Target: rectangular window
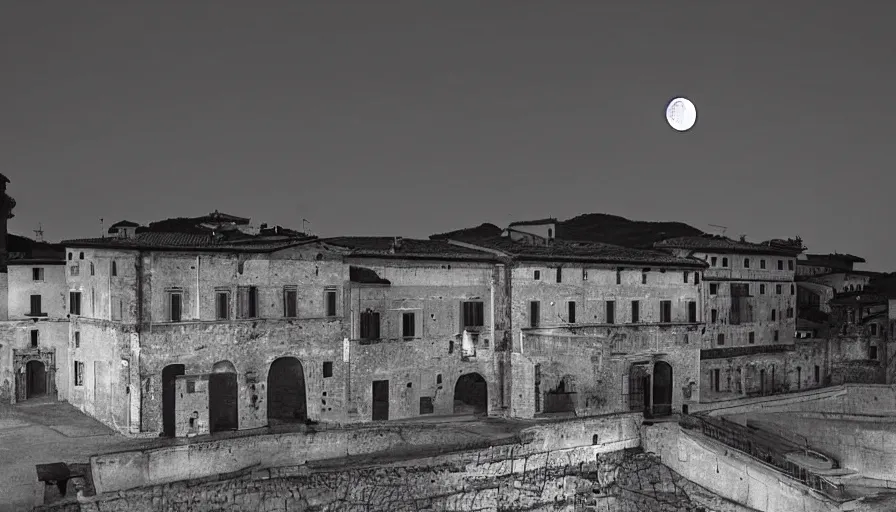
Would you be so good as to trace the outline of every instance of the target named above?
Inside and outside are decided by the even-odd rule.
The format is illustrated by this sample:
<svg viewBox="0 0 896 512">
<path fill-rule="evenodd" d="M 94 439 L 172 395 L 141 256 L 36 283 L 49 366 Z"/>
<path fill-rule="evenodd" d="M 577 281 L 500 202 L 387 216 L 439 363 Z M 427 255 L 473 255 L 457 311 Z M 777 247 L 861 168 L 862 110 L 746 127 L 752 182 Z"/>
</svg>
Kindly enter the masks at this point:
<svg viewBox="0 0 896 512">
<path fill-rule="evenodd" d="M 777 284 L 775 290 L 777 291 L 774 293 L 778 294 L 781 294 L 782 292 L 782 286 L 781 284 Z"/>
<path fill-rule="evenodd" d="M 539 270 L 535 270 L 533 274 L 533 279 L 536 280 L 540 280 L 540 272 Z"/>
<path fill-rule="evenodd" d="M 216 319 L 221 320 L 230 320 L 230 291 L 218 290 L 216 293 Z"/>
<path fill-rule="evenodd" d="M 777 330 L 774 331 L 774 336 L 773 338 L 775 342 L 779 341 L 779 331 Z"/>
<path fill-rule="evenodd" d="M 725 343 L 725 337 L 723 333 L 719 333 L 717 337 L 717 341 L 718 345 L 724 345 Z"/>
<path fill-rule="evenodd" d="M 616 283 L 617 285 L 621 284 L 621 269 L 619 268 L 617 268 L 616 273 Z"/>
<path fill-rule="evenodd" d="M 749 332 L 748 335 L 748 340 L 749 344 L 754 344 L 755 342 L 755 333 L 753 332 Z"/>
<path fill-rule="evenodd" d="M 744 261 L 744 267 L 745 269 L 749 269 L 750 267 L 750 260 L 747 258 L 745 258 Z"/>
<path fill-rule="evenodd" d="M 32 271 L 32 280 L 35 281 L 44 281 L 44 269 L 42 268 L 33 268 Z"/>
<path fill-rule="evenodd" d="M 556 282 L 558 283 L 562 283 L 562 268 L 558 267 L 556 270 Z"/>
<path fill-rule="evenodd" d="M 70 275 L 73 276 L 78 276 L 79 274 L 79 264 L 75 264 L 70 266 Z"/>
<path fill-rule="evenodd" d="M 416 315 L 412 312 L 403 312 L 402 315 L 402 337 L 408 338 L 412 338 L 416 336 L 415 325 L 415 319 Z"/>
<path fill-rule="evenodd" d="M 777 269 L 779 270 L 783 270 L 783 260 L 777 260 Z"/>
<path fill-rule="evenodd" d="M 717 267 L 717 257 L 714 256 L 710 258 L 711 266 L 715 267 L 716 265 Z"/>
<path fill-rule="evenodd" d="M 79 361 L 74 361 L 74 386 L 83 386 L 84 370 L 84 363 Z"/>
<path fill-rule="evenodd" d="M 697 301 L 688 301 L 688 323 L 697 323 Z"/>
<path fill-rule="evenodd" d="M 876 336 L 877 334 L 877 324 L 872 323 L 871 325 L 870 323 L 870 333 L 872 336 Z"/>
<path fill-rule="evenodd" d="M 793 318 L 794 314 L 794 308 L 792 307 L 788 307 L 786 311 L 787 318 Z"/>
<path fill-rule="evenodd" d="M 368 311 L 362 312 L 360 318 L 360 335 L 361 339 L 370 340 L 380 339 L 380 313 L 369 310 Z"/>
<path fill-rule="evenodd" d="M 331 317 L 337 316 L 337 293 L 335 288 L 327 288 L 325 292 L 326 316 Z"/>
<path fill-rule="evenodd" d="M 640 323 L 640 301 L 634 299 L 631 303 L 631 323 Z"/>
<path fill-rule="evenodd" d="M 606 301 L 606 324 L 615 324 L 615 301 Z"/>
<path fill-rule="evenodd" d="M 323 363 L 322 373 L 324 378 L 329 378 L 333 376 L 333 363 L 329 361 Z"/>
<path fill-rule="evenodd" d="M 716 309 L 711 309 L 711 323 L 717 323 L 718 321 L 718 310 Z"/>
<path fill-rule="evenodd" d="M 258 317 L 258 292 L 256 287 L 252 286 L 240 286 L 238 289 L 238 318 L 245 319 Z"/>
<path fill-rule="evenodd" d="M 81 292 L 70 292 L 70 314 L 75 315 L 81 315 Z"/>
<path fill-rule="evenodd" d="M 531 301 L 529 305 L 530 321 L 530 327 L 534 328 L 539 326 L 540 316 L 540 301 Z"/>
<path fill-rule="evenodd" d="M 877 346 L 872 345 L 871 347 L 870 345 L 870 359 L 875 360 L 879 359 L 878 358 L 878 351 Z"/>
<path fill-rule="evenodd" d="M 820 367 L 816 364 L 814 367 L 814 380 L 816 384 L 818 384 L 820 380 Z"/>
<path fill-rule="evenodd" d="M 587 269 L 583 268 L 582 271 L 582 277 L 583 281 L 587 281 L 588 279 L 588 273 Z"/>
<path fill-rule="evenodd" d="M 764 284 L 760 284 L 759 287 L 759 293 L 760 295 L 765 294 L 766 290 L 766 285 Z"/>
<path fill-rule="evenodd" d="M 723 257 L 722 260 L 722 267 L 727 268 L 728 266 L 728 259 L 727 257 Z"/>
<path fill-rule="evenodd" d="M 182 322 L 182 292 L 169 292 L 168 296 L 169 306 L 169 322 Z"/>
<path fill-rule="evenodd" d="M 33 316 L 37 316 L 41 315 L 41 306 L 42 308 L 41 299 L 41 295 L 30 295 L 30 311 L 29 315 Z"/>
<path fill-rule="evenodd" d="M 794 260 L 790 259 L 792 260 L 788 260 L 788 270 L 794 270 Z"/>
<path fill-rule="evenodd" d="M 642 272 L 642 284 L 647 284 L 647 272 Z"/>
<path fill-rule="evenodd" d="M 576 301 L 568 301 L 568 323 L 576 323 Z"/>
<path fill-rule="evenodd" d="M 39 337 L 39 330 L 35 329 L 34 329 L 30 331 L 30 337 L 31 347 L 34 348 L 38 347 Z"/>
<path fill-rule="evenodd" d="M 690 273 L 686 271 L 684 272 L 683 273 L 683 281 L 684 283 L 688 283 L 689 274 Z"/>
<path fill-rule="evenodd" d="M 720 391 L 720 370 L 718 369 L 714 369 L 713 371 L 713 375 L 712 390 L 717 392 Z"/>
<path fill-rule="evenodd" d="M 760 259 L 760 269 L 766 269 L 766 260 L 762 259 Z"/>
<path fill-rule="evenodd" d="M 111 276 L 115 277 L 115 276 L 119 275 L 117 273 L 117 262 L 113 260 L 112 262 L 111 260 Z"/>
<path fill-rule="evenodd" d="M 462 303 L 462 328 L 475 328 L 484 326 L 484 302 L 478 301 L 466 301 Z"/>
<path fill-rule="evenodd" d="M 284 317 L 291 318 L 297 317 L 297 288 L 290 286 L 284 288 Z"/>
<path fill-rule="evenodd" d="M 74 334 L 74 340 L 75 348 L 79 348 L 80 346 L 80 331 L 75 331 Z"/>
<path fill-rule="evenodd" d="M 711 283 L 710 286 L 710 295 L 716 295 L 718 292 L 718 284 L 716 283 Z"/>
<path fill-rule="evenodd" d="M 776 316 L 777 311 L 776 309 L 772 309 L 771 312 L 771 321 L 775 321 L 777 316 L 777 314 Z"/>
<path fill-rule="evenodd" d="M 672 319 L 671 310 L 671 300 L 660 300 L 660 323 L 671 323 Z"/>
<path fill-rule="evenodd" d="M 700 274 L 699 272 L 695 272 L 694 277 L 694 283 L 695 285 L 699 285 L 700 283 Z"/>
</svg>

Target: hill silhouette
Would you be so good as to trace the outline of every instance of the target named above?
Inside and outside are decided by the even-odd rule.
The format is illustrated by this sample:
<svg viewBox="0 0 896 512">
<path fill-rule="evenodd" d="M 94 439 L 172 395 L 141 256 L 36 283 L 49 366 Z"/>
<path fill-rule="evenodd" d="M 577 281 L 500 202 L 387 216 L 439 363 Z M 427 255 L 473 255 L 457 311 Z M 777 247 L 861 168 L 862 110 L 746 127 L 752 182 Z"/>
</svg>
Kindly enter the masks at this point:
<svg viewBox="0 0 896 512">
<path fill-rule="evenodd" d="M 699 236 L 705 234 L 700 230 L 682 222 L 664 222 L 634 221 L 619 216 L 601 213 L 582 214 L 566 221 L 558 221 L 557 226 L 556 238 L 563 240 L 585 241 L 612 244 L 633 248 L 644 249 L 651 249 L 654 243 L 666 239 L 685 236 Z M 433 240 L 451 239 L 470 242 L 499 236 L 503 230 L 494 224 L 484 223 L 478 226 L 430 236 Z"/>
</svg>

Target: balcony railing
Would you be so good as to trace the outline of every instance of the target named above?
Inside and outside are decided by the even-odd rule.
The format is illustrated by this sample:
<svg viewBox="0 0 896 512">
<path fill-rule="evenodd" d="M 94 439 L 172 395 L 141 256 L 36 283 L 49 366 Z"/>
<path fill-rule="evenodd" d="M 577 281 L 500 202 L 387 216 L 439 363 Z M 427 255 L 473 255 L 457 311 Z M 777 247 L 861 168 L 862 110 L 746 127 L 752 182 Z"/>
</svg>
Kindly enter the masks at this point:
<svg viewBox="0 0 896 512">
<path fill-rule="evenodd" d="M 784 438 L 765 432 L 755 430 L 720 418 L 702 415 L 681 415 L 679 423 L 683 428 L 700 432 L 704 435 L 737 450 L 766 465 L 802 483 L 832 499 L 840 501 L 847 499 L 842 484 L 835 484 L 808 468 L 793 462 L 787 455 L 798 453 L 805 459 L 816 460 L 821 463 L 830 463 L 832 470 L 839 467 L 837 460 L 809 449 Z"/>
</svg>

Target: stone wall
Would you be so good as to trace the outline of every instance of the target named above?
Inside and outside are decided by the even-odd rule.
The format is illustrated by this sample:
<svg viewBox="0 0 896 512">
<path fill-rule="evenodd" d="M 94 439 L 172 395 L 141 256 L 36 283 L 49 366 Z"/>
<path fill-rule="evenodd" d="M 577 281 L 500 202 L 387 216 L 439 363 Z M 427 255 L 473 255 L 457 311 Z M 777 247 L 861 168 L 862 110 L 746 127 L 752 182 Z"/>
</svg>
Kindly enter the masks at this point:
<svg viewBox="0 0 896 512">
<path fill-rule="evenodd" d="M 632 450 L 606 452 L 598 445 L 515 457 L 512 448 L 497 450 L 493 449 L 400 462 L 342 467 L 284 467 L 237 475 L 224 475 L 224 480 L 182 482 L 124 492 L 83 503 L 42 507 L 36 510 L 65 512 L 118 510 L 147 511 L 261 510 L 268 511 L 340 510 L 391 511 L 443 510 L 448 511 L 495 510 L 584 510 L 630 512 L 652 511 L 661 512 L 747 512 L 751 510 L 720 497 L 688 481 L 661 463 L 656 456 Z"/>
</svg>

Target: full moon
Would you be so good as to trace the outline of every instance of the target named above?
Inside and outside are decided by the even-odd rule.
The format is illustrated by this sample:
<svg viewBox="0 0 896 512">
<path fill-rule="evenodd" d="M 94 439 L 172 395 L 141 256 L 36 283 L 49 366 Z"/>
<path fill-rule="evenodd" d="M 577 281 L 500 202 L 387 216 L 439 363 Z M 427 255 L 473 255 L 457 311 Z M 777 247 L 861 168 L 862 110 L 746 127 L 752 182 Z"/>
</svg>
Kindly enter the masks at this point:
<svg viewBox="0 0 896 512">
<path fill-rule="evenodd" d="M 669 124 L 672 128 L 678 131 L 686 131 L 692 128 L 695 124 L 697 115 L 695 106 L 689 99 L 680 97 L 672 100 L 668 105 L 666 109 L 666 117 Z"/>
</svg>

